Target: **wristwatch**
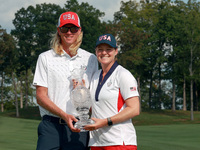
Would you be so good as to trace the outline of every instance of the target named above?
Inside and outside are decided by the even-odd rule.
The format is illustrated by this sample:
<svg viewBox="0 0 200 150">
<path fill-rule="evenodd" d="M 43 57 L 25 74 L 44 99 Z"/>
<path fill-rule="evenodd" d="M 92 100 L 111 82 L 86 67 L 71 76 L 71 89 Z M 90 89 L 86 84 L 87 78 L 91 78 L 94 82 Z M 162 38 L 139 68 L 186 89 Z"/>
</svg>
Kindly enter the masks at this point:
<svg viewBox="0 0 200 150">
<path fill-rule="evenodd" d="M 110 117 L 108 117 L 107 119 L 108 123 L 108 127 L 109 126 L 113 125 L 113 123 Z"/>
</svg>

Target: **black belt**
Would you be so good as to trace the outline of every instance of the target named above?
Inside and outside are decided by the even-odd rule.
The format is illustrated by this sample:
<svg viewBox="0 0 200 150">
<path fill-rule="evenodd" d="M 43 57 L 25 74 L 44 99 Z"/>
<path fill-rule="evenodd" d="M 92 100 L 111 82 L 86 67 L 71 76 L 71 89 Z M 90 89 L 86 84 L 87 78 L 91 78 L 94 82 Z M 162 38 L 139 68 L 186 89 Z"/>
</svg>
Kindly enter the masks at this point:
<svg viewBox="0 0 200 150">
<path fill-rule="evenodd" d="M 68 124 L 62 119 L 57 117 L 46 115 L 45 115 L 41 118 L 44 120 L 49 121 L 54 123 L 63 124 Z"/>
</svg>

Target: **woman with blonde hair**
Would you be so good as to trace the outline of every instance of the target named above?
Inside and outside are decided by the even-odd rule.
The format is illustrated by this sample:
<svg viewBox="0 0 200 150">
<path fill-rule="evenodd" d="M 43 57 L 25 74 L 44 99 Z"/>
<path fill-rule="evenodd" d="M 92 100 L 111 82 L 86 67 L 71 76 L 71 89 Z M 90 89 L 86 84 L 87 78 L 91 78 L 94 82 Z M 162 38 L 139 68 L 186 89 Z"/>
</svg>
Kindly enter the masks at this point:
<svg viewBox="0 0 200 150">
<path fill-rule="evenodd" d="M 72 103 L 70 98 L 70 94 L 73 88 L 73 83 L 71 77 L 71 73 L 74 69 L 83 67 L 87 70 L 85 70 L 84 78 L 86 87 L 89 88 L 90 82 L 92 77 L 94 73 L 98 68 L 98 63 L 95 55 L 84 50 L 80 48 L 82 40 L 83 34 L 81 30 L 80 22 L 79 18 L 77 14 L 73 12 L 66 12 L 61 14 L 58 21 L 57 32 L 53 37 L 51 41 L 51 49 L 39 55 L 36 68 L 34 77 L 33 84 L 36 88 L 37 104 L 38 102 L 42 120 L 38 127 L 38 135 L 37 150 L 48 150 L 52 149 L 57 150 L 84 150 L 88 149 L 88 132 L 80 132 L 80 129 L 74 128 L 73 124 L 78 121 L 77 113 Z"/>
</svg>

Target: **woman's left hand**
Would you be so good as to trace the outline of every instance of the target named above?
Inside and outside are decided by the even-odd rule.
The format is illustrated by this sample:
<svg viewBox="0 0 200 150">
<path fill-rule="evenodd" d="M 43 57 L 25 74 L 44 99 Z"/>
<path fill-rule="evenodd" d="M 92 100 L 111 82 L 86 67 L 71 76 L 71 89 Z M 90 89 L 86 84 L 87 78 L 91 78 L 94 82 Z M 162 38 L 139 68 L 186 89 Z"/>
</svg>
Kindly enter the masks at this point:
<svg viewBox="0 0 200 150">
<path fill-rule="evenodd" d="M 91 131 L 95 130 L 99 128 L 101 128 L 107 125 L 107 119 L 102 119 L 94 118 L 90 118 L 96 123 L 84 126 L 84 129 L 87 130 Z"/>
</svg>

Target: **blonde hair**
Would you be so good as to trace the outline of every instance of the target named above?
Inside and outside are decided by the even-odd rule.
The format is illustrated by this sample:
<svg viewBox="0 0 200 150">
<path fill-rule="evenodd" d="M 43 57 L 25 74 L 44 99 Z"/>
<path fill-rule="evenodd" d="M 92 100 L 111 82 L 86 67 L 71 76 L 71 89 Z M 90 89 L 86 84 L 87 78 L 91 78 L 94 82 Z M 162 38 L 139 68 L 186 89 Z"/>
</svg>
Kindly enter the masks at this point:
<svg viewBox="0 0 200 150">
<path fill-rule="evenodd" d="M 63 54 L 64 52 L 63 53 L 63 48 L 61 42 L 61 38 L 58 32 L 58 30 L 56 33 L 52 35 L 52 38 L 50 42 L 50 47 L 59 55 Z M 81 32 L 78 37 L 76 41 L 69 47 L 70 54 L 74 56 L 75 54 L 76 56 L 77 51 L 80 46 L 82 42 L 83 32 Z"/>
<path fill-rule="evenodd" d="M 54 34 L 52 34 L 52 38 L 50 42 L 50 47 L 59 55 L 61 55 L 63 52 L 63 48 L 61 44 L 61 38 L 58 32 L 58 31 Z"/>
<path fill-rule="evenodd" d="M 76 56 L 77 51 L 80 46 L 82 42 L 83 34 L 83 32 L 81 32 L 78 37 L 77 39 L 69 48 L 70 53 L 74 56 L 75 54 Z"/>
</svg>

